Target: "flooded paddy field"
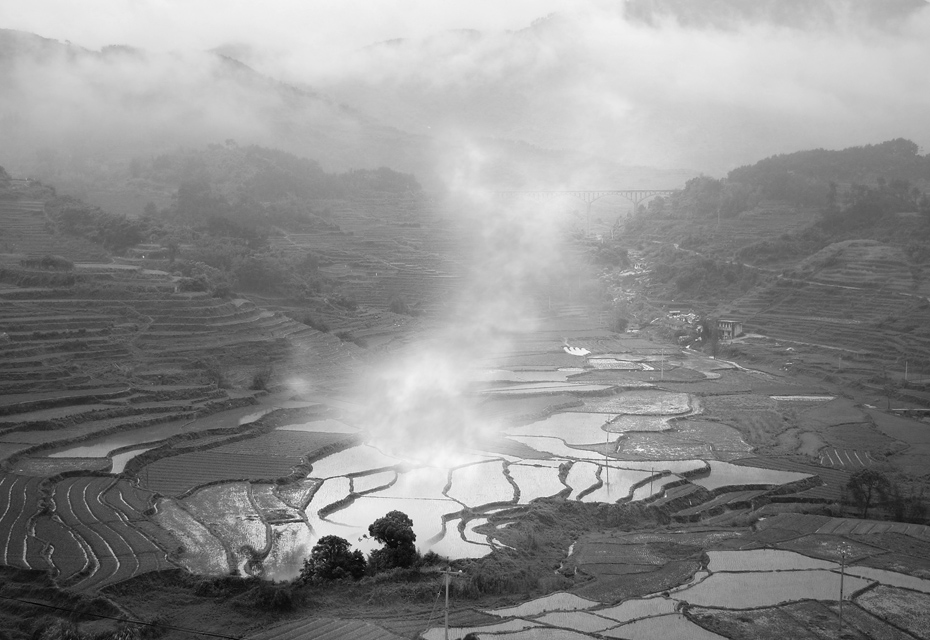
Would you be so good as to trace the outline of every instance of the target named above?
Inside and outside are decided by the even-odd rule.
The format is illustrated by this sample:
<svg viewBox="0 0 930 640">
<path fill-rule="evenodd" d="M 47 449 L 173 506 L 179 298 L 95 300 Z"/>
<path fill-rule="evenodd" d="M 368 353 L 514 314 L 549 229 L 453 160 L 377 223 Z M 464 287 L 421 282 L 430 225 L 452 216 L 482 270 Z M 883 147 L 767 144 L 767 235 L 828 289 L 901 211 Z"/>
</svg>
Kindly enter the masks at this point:
<svg viewBox="0 0 930 640">
<path fill-rule="evenodd" d="M 276 580 L 292 578 L 320 537 L 337 534 L 365 554 L 380 546 L 368 534 L 368 525 L 392 510 L 404 511 L 413 521 L 417 549 L 464 562 L 525 553 L 534 536 L 528 518 L 566 504 L 604 514 L 626 508 L 666 523 L 656 530 L 624 533 L 616 527 L 585 531 L 579 524 L 552 567 L 553 584 L 573 584 L 572 591 L 478 611 L 495 621 L 456 627 L 494 638 L 736 638 L 746 619 L 767 620 L 765 613 L 793 607 L 807 615 L 828 615 L 838 589 L 840 544 L 849 544 L 844 597 L 853 617 L 899 616 L 901 628 L 920 628 L 912 611 L 929 592 L 930 567 L 920 563 L 923 530 L 890 531 L 848 519 L 810 521 L 772 515 L 787 495 L 832 504 L 849 475 L 848 469 L 820 464 L 854 443 L 877 459 L 923 444 L 922 432 L 902 417 L 876 419 L 870 410 L 818 390 L 808 391 L 689 352 L 620 334 L 589 334 L 573 318 L 574 331 L 541 332 L 523 343 L 524 350 L 500 354 L 463 374 L 470 413 L 481 423 L 468 437 L 451 439 L 441 418 L 427 425 L 434 450 L 391 441 L 362 400 L 341 401 L 324 410 L 287 405 L 285 418 L 263 406 L 244 407 L 211 422 L 179 421 L 91 438 L 20 458 L 20 466 L 83 456 L 92 470 L 108 469 L 148 492 L 139 519 L 177 542 L 167 561 L 200 576 L 254 575 Z M 62 534 L 46 521 L 22 532 L 23 543 Z M 898 609 L 873 594 L 910 593 Z M 39 514 L 40 496 L 31 494 L 19 513 Z M 80 572 L 60 553 L 48 557 L 73 575 Z M 731 513 L 737 526 L 715 527 L 716 519 Z M 433 626 L 422 637 L 442 637 Z M 556 518 L 548 526 L 570 526 Z"/>
</svg>

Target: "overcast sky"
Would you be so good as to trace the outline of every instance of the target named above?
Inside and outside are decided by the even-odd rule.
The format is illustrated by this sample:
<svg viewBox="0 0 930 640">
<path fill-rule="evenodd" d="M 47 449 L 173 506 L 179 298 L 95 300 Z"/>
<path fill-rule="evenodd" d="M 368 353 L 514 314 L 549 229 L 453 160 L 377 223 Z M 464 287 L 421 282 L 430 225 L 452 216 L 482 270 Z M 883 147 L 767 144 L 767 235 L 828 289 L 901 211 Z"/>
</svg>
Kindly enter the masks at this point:
<svg viewBox="0 0 930 640">
<path fill-rule="evenodd" d="M 9 0 L 0 4 L 0 27 L 18 29 L 96 49 L 109 44 L 127 44 L 157 51 L 184 49 L 206 49 L 229 43 L 245 43 L 259 47 L 315 49 L 322 53 L 350 50 L 375 42 L 394 38 L 423 36 L 446 29 L 470 28 L 483 29 L 519 29 L 552 12 L 585 4 L 590 0 L 82 0 Z"/>
</svg>

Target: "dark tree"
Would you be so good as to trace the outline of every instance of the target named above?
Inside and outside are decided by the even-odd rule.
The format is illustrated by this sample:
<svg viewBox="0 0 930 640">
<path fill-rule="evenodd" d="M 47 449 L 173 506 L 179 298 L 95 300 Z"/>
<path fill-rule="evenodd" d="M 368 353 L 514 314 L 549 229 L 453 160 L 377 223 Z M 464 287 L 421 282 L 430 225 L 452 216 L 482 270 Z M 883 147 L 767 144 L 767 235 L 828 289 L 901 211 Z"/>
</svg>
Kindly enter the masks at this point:
<svg viewBox="0 0 930 640">
<path fill-rule="evenodd" d="M 890 483 L 887 477 L 882 473 L 873 469 L 866 468 L 853 473 L 847 484 L 850 495 L 854 503 L 862 507 L 862 517 L 866 518 L 870 507 L 875 499 L 884 499 L 888 494 L 890 487 Z"/>
<path fill-rule="evenodd" d="M 396 567 L 409 567 L 415 563 L 418 555 L 414 543 L 416 539 L 412 520 L 402 512 L 396 510 L 390 512 L 377 520 L 369 526 L 369 534 L 377 541 L 384 545 L 383 549 L 375 550 L 370 557 L 370 562 L 376 569 L 388 569 Z"/>
<path fill-rule="evenodd" d="M 305 560 L 299 579 L 304 582 L 312 579 L 321 580 L 332 580 L 345 578 L 350 576 L 355 579 L 361 578 L 365 574 L 366 564 L 364 556 L 360 551 L 350 551 L 351 543 L 338 536 L 331 535 L 322 537 L 312 549 L 310 557 Z"/>
</svg>

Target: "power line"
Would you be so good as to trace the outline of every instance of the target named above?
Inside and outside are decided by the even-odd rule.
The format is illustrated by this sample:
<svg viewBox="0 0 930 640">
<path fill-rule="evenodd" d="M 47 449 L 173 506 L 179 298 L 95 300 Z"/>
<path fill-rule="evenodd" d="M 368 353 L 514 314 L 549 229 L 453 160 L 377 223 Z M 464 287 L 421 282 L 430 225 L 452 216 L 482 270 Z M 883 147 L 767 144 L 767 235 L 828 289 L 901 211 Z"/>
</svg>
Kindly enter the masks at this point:
<svg viewBox="0 0 930 640">
<path fill-rule="evenodd" d="M 169 625 L 115 617 L 101 614 L 80 611 L 39 602 L 30 601 L 3 595 L 0 595 L 0 598 L 44 608 L 85 616 L 89 616 L 102 619 L 106 619 L 140 625 L 158 627 L 165 629 L 185 632 L 194 634 L 227 640 L 241 640 L 240 636 L 230 636 L 187 628 Z"/>
</svg>

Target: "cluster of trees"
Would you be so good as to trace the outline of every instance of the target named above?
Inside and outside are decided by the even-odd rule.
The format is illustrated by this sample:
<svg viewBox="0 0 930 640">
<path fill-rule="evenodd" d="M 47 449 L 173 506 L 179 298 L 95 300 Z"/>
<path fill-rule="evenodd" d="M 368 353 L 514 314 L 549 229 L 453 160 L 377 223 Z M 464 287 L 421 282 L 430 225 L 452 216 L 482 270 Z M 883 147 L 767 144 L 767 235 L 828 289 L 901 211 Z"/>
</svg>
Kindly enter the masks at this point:
<svg viewBox="0 0 930 640">
<path fill-rule="evenodd" d="M 655 258 L 656 265 L 651 275 L 650 284 L 670 285 L 676 293 L 692 296 L 718 294 L 725 291 L 740 293 L 746 291 L 757 284 L 760 277 L 759 273 L 738 263 L 710 259 L 668 247 L 664 247 Z"/>
<path fill-rule="evenodd" d="M 894 482 L 880 471 L 870 468 L 864 468 L 852 474 L 846 486 L 847 491 L 852 503 L 861 509 L 861 518 L 867 518 L 870 508 L 879 504 L 884 505 L 888 510 L 892 518 L 896 521 L 914 523 L 922 523 L 926 521 L 928 513 L 928 507 L 923 498 L 923 494 L 905 493 L 898 483 Z"/>
<path fill-rule="evenodd" d="M 55 198 L 47 204 L 47 211 L 57 227 L 63 233 L 84 238 L 101 245 L 111 252 L 119 254 L 147 239 L 153 231 L 153 221 L 145 218 L 138 219 L 119 214 L 110 213 L 69 196 Z"/>
<path fill-rule="evenodd" d="M 894 179 L 888 182 L 883 178 L 879 178 L 875 187 L 855 183 L 843 195 L 838 195 L 835 182 L 830 184 L 831 192 L 828 204 L 823 210 L 823 214 L 819 226 L 829 232 L 843 231 L 882 224 L 882 219 L 887 216 L 902 212 L 920 212 L 930 223 L 930 197 L 905 179 Z"/>
<path fill-rule="evenodd" d="M 384 546 L 375 550 L 367 558 L 358 550 L 351 550 L 351 544 L 343 538 L 333 535 L 320 538 L 303 565 L 298 581 L 302 583 L 334 580 L 350 578 L 357 580 L 369 573 L 376 573 L 397 568 L 410 568 L 423 561 L 433 563 L 440 559 L 436 554 L 428 554 L 422 559 L 415 546 L 416 537 L 411 519 L 401 511 L 393 510 L 369 525 L 369 536 Z"/>
<path fill-rule="evenodd" d="M 592 249 L 594 262 L 599 265 L 626 268 L 631 266 L 628 250 L 620 245 L 618 241 L 604 239 L 594 242 Z"/>
<path fill-rule="evenodd" d="M 873 183 L 883 176 L 893 175 L 910 181 L 925 180 L 930 173 L 930 155 L 920 156 L 918 144 L 905 139 L 899 138 L 878 144 L 847 148 L 842 150 L 809 150 L 769 157 L 752 165 L 736 168 L 728 174 L 728 179 L 745 184 L 764 186 L 766 190 L 765 195 L 773 199 L 791 200 L 794 187 L 792 177 L 802 177 L 813 184 L 827 185 L 831 182 L 848 184 L 857 183 Z"/>
<path fill-rule="evenodd" d="M 780 201 L 803 207 L 831 207 L 837 205 L 838 185 L 878 184 L 882 193 L 870 195 L 890 206 L 898 206 L 900 211 L 915 211 L 922 194 L 910 183 L 927 179 L 930 174 L 930 154 L 921 157 L 917 144 L 901 138 L 877 144 L 834 151 L 820 149 L 773 156 L 733 170 L 723 180 L 700 176 L 687 182 L 684 189 L 668 198 L 654 198 L 646 208 L 651 215 L 670 215 L 678 217 L 733 217 L 764 200 Z M 851 199 L 863 201 L 862 187 L 853 186 Z M 895 184 L 885 184 L 883 176 L 896 176 Z M 863 202 L 864 206 L 872 212 L 878 204 L 874 202 Z M 851 202 L 845 208 L 858 210 Z"/>
</svg>

